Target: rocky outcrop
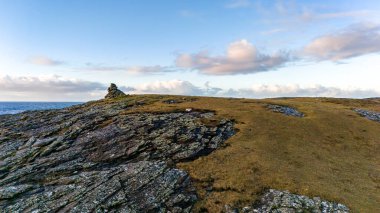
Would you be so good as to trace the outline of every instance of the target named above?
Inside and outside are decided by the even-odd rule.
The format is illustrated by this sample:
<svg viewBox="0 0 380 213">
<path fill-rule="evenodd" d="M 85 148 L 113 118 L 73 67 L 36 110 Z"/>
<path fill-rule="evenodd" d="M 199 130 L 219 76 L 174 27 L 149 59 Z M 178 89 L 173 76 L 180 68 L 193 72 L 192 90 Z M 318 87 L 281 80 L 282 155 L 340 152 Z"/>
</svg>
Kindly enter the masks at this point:
<svg viewBox="0 0 380 213">
<path fill-rule="evenodd" d="M 126 94 L 120 90 L 119 90 L 115 84 L 111 83 L 110 87 L 108 89 L 108 94 L 104 97 L 107 99 L 118 98 L 127 96 L 126 95 Z"/>
<path fill-rule="evenodd" d="M 370 120 L 380 122 L 380 114 L 379 112 L 375 112 L 362 109 L 354 109 L 354 111 L 358 113 L 360 115 Z"/>
<path fill-rule="evenodd" d="M 150 104 L 150 100 L 111 99 L 79 105 L 59 110 L 30 111 L 14 115 L 0 115 L 0 212 L 172 212 L 191 212 L 194 204 L 197 200 L 197 195 L 191 179 L 185 171 L 176 168 L 176 163 L 193 160 L 209 153 L 221 146 L 225 141 L 235 133 L 233 121 L 224 119 L 218 120 L 213 117 L 215 113 L 208 111 L 201 111 L 191 108 L 169 112 L 138 112 L 137 108 Z M 349 212 L 348 208 L 341 204 L 289 193 L 285 191 L 268 190 L 260 200 L 240 209 L 226 206 L 225 212 Z"/>
<path fill-rule="evenodd" d="M 195 98 L 178 98 L 174 99 L 169 99 L 162 101 L 163 103 L 170 104 L 177 104 L 187 102 L 192 102 L 198 100 Z"/>
<path fill-rule="evenodd" d="M 189 161 L 206 154 L 217 148 L 226 140 L 234 134 L 233 122 L 229 120 L 221 120 L 211 127 L 201 122 L 214 116 L 212 112 L 184 111 L 165 113 L 124 113 L 132 106 L 121 100 L 110 103 L 90 103 L 60 110 L 34 111 L 13 115 L 0 116 L 0 208 L 2 212 L 167 212 L 190 212 L 197 197 L 187 172 L 175 168 L 175 162 Z"/>
<path fill-rule="evenodd" d="M 304 114 L 298 111 L 294 108 L 286 106 L 276 105 L 270 104 L 266 106 L 271 110 L 271 111 L 281 113 L 289 116 L 300 117 L 304 117 Z"/>
<path fill-rule="evenodd" d="M 342 204 L 322 200 L 318 197 L 311 198 L 304 196 L 290 193 L 287 191 L 282 191 L 270 189 L 263 195 L 259 201 L 255 203 L 250 206 L 246 206 L 239 211 L 238 209 L 233 209 L 226 205 L 226 212 L 233 213 L 237 212 L 252 213 L 265 213 L 269 212 L 278 213 L 296 213 L 301 212 L 324 213 L 346 213 L 350 212 L 349 208 Z"/>
</svg>

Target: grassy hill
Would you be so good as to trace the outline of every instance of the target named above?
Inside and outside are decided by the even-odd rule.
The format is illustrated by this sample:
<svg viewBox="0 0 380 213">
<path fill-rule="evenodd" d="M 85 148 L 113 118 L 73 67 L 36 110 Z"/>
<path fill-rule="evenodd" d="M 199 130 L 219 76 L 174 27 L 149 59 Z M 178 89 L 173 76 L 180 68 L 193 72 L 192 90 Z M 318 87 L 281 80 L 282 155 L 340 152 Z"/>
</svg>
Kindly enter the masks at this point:
<svg viewBox="0 0 380 213">
<path fill-rule="evenodd" d="M 219 212 L 223 207 L 219 204 L 228 203 L 238 206 L 242 206 L 251 202 L 266 188 L 272 188 L 310 196 L 319 196 L 326 199 L 346 204 L 355 212 L 380 212 L 379 204 L 380 200 L 380 123 L 363 118 L 351 109 L 360 108 L 380 112 L 380 99 L 363 99 L 297 98 L 259 99 L 261 100 L 195 97 L 146 95 L 144 96 L 129 96 L 129 101 L 150 103 L 137 109 L 140 111 L 170 111 L 189 108 L 204 110 L 214 110 L 219 118 L 229 118 L 235 120 L 238 133 L 227 141 L 224 147 L 208 155 L 191 162 L 181 163 L 176 166 L 189 172 L 196 185 L 200 200 L 196 205 L 195 211 Z M 306 115 L 302 118 L 289 116 L 268 110 L 267 104 L 276 104 L 294 107 Z M 166 103 L 162 100 L 171 100 Z M 208 121 L 212 126 L 212 121 Z"/>
<path fill-rule="evenodd" d="M 104 99 L 57 110 L 38 111 L 28 111 L 20 114 L 0 116 L 0 208 L 6 212 L 69 211 L 161 212 L 221 212 L 227 209 L 251 208 L 252 212 L 258 209 L 283 209 L 309 212 L 317 209 L 329 212 L 339 210 L 346 212 L 345 204 L 354 212 L 380 212 L 380 121 L 380 116 L 376 112 L 380 112 L 380 99 L 285 98 L 271 99 L 242 99 L 151 95 L 123 95 L 123 97 Z M 307 200 L 297 195 L 318 196 L 323 202 Z M 275 195 L 280 201 L 269 204 Z"/>
</svg>

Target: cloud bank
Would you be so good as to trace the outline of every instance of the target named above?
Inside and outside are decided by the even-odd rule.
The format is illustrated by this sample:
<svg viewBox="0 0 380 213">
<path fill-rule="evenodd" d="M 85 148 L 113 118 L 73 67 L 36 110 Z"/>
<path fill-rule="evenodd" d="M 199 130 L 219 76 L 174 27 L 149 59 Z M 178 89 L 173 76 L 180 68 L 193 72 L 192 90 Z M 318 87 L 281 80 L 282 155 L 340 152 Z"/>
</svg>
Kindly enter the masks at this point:
<svg viewBox="0 0 380 213">
<path fill-rule="evenodd" d="M 262 98 L 285 97 L 327 97 L 350 98 L 357 98 L 376 97 L 380 96 L 380 91 L 365 89 L 358 89 L 354 88 L 350 89 L 346 89 L 335 87 L 328 87 L 320 85 L 308 85 L 302 86 L 297 84 L 285 85 L 264 85 L 266 84 L 253 85 L 249 88 L 233 89 L 224 89 L 215 87 L 211 87 L 209 82 L 205 83 L 204 87 L 198 87 L 187 81 L 177 80 L 172 80 L 170 81 L 158 81 L 144 84 L 134 87 L 131 93 L 136 94 L 167 94 L 184 95 L 207 96 L 227 97 L 250 98 Z"/>
<path fill-rule="evenodd" d="M 134 94 L 161 94 L 184 95 L 205 96 L 253 98 L 290 97 L 326 97 L 355 98 L 380 97 L 380 91 L 366 89 L 346 89 L 334 87 L 327 87 L 319 85 L 308 85 L 302 86 L 297 84 L 287 85 L 253 85 L 249 88 L 231 89 L 225 89 L 211 86 L 209 81 L 202 86 L 197 86 L 188 81 L 180 80 L 171 80 L 169 81 L 158 81 L 131 86 L 118 85 L 120 89 L 127 93 Z M 77 79 L 68 79 L 58 76 L 36 77 L 17 77 L 5 76 L 0 78 L 0 100 L 49 101 L 83 101 L 94 100 L 103 98 L 106 93 L 107 85 L 96 82 L 85 81 Z"/>
<path fill-rule="evenodd" d="M 219 56 L 212 56 L 206 51 L 200 52 L 193 54 L 182 54 L 178 55 L 175 61 L 176 66 L 180 68 L 184 68 L 192 70 L 196 70 L 203 74 L 212 75 L 225 75 L 248 74 L 267 71 L 271 71 L 287 65 L 287 62 L 303 59 L 311 58 L 318 61 L 325 60 L 336 62 L 351 58 L 373 53 L 380 53 L 380 24 L 360 23 L 348 27 L 335 33 L 321 36 L 313 40 L 304 46 L 297 56 L 289 52 L 279 51 L 274 54 L 266 54 L 261 52 L 253 45 L 244 39 L 230 43 L 228 47 L 225 55 Z"/>
<path fill-rule="evenodd" d="M 134 94 L 163 94 L 184 95 L 201 95 L 205 92 L 200 88 L 195 86 L 189 82 L 188 81 L 176 80 L 171 80 L 169 81 L 158 81 L 142 84 L 135 87 L 134 87 L 133 91 L 130 91 Z"/>
<path fill-rule="evenodd" d="M 289 54 L 282 52 L 270 55 L 262 53 L 254 46 L 246 40 L 243 39 L 232 43 L 227 47 L 226 55 L 222 56 L 212 56 L 207 52 L 201 52 L 194 54 L 179 54 L 176 60 L 176 66 L 189 69 L 196 70 L 204 74 L 213 75 L 223 75 L 246 74 L 259 72 L 273 70 L 282 66 L 287 62 L 291 60 Z"/>
<path fill-rule="evenodd" d="M 80 101 L 84 100 L 99 99 L 100 95 L 106 91 L 106 86 L 100 83 L 80 80 L 76 79 L 68 79 L 57 76 L 31 77 L 27 77 L 23 76 L 19 77 L 4 76 L 0 78 L 0 98 L 4 100 L 22 100 L 45 101 L 63 101 L 67 100 L 74 101 Z"/>
<path fill-rule="evenodd" d="M 317 61 L 321 61 L 326 60 L 336 62 L 373 53 L 380 53 L 380 24 L 363 23 L 359 23 L 348 27 L 335 33 L 320 36 L 311 41 L 300 48 L 292 51 L 278 51 L 272 54 L 264 53 L 256 48 L 254 45 L 245 39 L 238 40 L 228 44 L 224 55 L 211 55 L 207 50 L 194 53 L 186 53 L 178 54 L 174 61 L 174 65 L 166 66 L 159 65 L 149 66 L 111 66 L 100 64 L 87 63 L 85 67 L 79 70 L 109 72 L 116 71 L 145 75 L 160 74 L 172 72 L 183 72 L 187 70 L 191 70 L 208 75 L 228 75 L 249 74 L 261 72 L 272 71 L 288 65 L 288 62 L 293 62 L 304 59 L 311 59 Z M 48 65 L 52 66 L 64 63 L 44 57 L 39 57 L 32 60 L 34 64 L 44 65 Z M 280 32 L 286 30 L 281 28 L 271 30 L 262 32 L 262 34 L 271 34 Z M 337 14 L 324 14 L 325 16 L 330 17 L 350 15 L 356 14 L 347 13 Z M 234 2 L 239 5 L 240 1 Z"/>
<path fill-rule="evenodd" d="M 376 97 L 380 96 L 380 92 L 375 90 L 365 89 L 346 89 L 335 87 L 328 87 L 320 85 L 309 85 L 303 86 L 296 84 L 289 85 L 254 85 L 250 88 L 240 89 L 231 89 L 223 93 L 222 96 L 232 97 L 251 98 L 263 98 L 286 97 L 325 97 L 348 98 L 357 98 Z"/>
<path fill-rule="evenodd" d="M 327 35 L 322 36 L 315 39 L 309 44 L 304 48 L 305 55 L 310 56 L 315 59 L 320 60 L 325 60 L 338 61 L 367 54 L 380 52 L 380 25 L 370 24 L 363 24 L 359 24 L 353 25 L 339 32 L 333 34 Z"/>
</svg>

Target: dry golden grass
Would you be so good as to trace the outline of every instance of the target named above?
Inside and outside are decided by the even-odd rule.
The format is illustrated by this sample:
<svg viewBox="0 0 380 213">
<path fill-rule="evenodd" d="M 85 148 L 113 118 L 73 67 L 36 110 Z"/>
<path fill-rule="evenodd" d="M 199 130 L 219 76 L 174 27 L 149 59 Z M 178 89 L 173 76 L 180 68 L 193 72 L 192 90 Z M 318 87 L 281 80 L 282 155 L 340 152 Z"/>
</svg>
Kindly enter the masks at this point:
<svg viewBox="0 0 380 213">
<path fill-rule="evenodd" d="M 230 99 L 197 97 L 195 101 L 176 104 L 164 104 L 161 100 L 170 99 L 182 99 L 182 96 L 149 96 L 130 96 L 129 99 L 144 100 L 152 104 L 127 112 L 146 111 L 171 111 L 191 107 L 196 109 L 213 110 L 217 113 L 217 118 L 226 118 L 235 119 L 238 133 L 227 141 L 227 146 L 194 161 L 178 164 L 179 167 L 189 172 L 195 183 L 200 199 L 196 206 L 195 211 L 220 212 L 224 204 L 242 206 L 255 200 L 263 189 L 270 188 L 284 190 L 309 196 L 319 196 L 325 199 L 343 203 L 347 205 L 355 212 L 380 212 L 380 123 L 368 120 L 356 114 L 350 109 L 358 107 L 380 112 L 380 104 L 378 100 L 364 100 L 317 98 L 293 98 L 252 100 L 254 99 Z M 265 105 L 269 103 L 281 104 L 294 107 L 307 115 L 303 118 L 293 117 L 269 111 Z"/>
</svg>

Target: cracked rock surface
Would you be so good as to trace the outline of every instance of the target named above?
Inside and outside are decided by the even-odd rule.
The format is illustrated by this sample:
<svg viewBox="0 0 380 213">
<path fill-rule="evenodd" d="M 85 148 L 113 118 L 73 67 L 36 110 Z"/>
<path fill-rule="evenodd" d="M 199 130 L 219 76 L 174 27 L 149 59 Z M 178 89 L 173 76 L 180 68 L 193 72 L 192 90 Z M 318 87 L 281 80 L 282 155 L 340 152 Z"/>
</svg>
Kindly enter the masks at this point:
<svg viewBox="0 0 380 213">
<path fill-rule="evenodd" d="M 380 114 L 379 112 L 375 112 L 362 109 L 354 109 L 354 111 L 358 113 L 360 115 L 370 120 L 380 122 Z"/>
<path fill-rule="evenodd" d="M 288 116 L 300 117 L 304 117 L 304 114 L 300 112 L 294 108 L 286 106 L 276 105 L 271 104 L 267 105 L 267 107 L 274 112 L 276 112 L 284 114 Z"/>
<path fill-rule="evenodd" d="M 0 116 L 0 206 L 1 212 L 168 212 L 190 212 L 197 197 L 187 173 L 174 167 L 176 162 L 192 160 L 217 148 L 234 133 L 233 122 L 229 120 L 221 120 L 213 126 L 202 124 L 201 119 L 208 119 L 214 115 L 210 112 L 137 113 L 132 114 L 124 113 L 130 106 L 120 101 L 106 104 L 89 103 L 60 110 L 32 111 L 14 115 Z"/>
<path fill-rule="evenodd" d="M 301 213 L 305 212 L 316 213 L 346 213 L 350 212 L 348 208 L 343 204 L 322 200 L 318 197 L 310 198 L 306 196 L 299 195 L 290 193 L 287 191 L 282 191 L 271 189 L 264 194 L 258 202 L 250 206 L 245 207 L 239 211 L 236 209 L 230 209 L 227 205 L 226 208 L 227 212 L 233 212 L 256 213 L 265 213 L 269 212 L 278 213 Z"/>
</svg>

